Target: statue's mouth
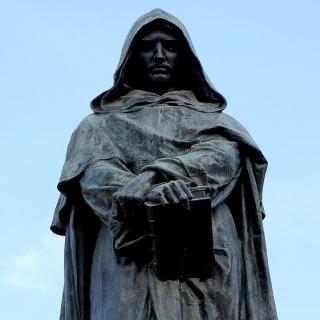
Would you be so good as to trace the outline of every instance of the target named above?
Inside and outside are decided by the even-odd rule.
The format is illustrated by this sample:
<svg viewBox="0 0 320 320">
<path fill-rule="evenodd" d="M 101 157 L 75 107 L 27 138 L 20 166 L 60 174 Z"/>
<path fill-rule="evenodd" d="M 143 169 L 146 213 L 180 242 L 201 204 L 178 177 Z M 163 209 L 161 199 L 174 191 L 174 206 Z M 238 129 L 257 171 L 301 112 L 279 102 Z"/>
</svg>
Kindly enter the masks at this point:
<svg viewBox="0 0 320 320">
<path fill-rule="evenodd" d="M 155 66 L 151 68 L 151 72 L 154 74 L 168 74 L 168 68 L 164 66 Z"/>
</svg>

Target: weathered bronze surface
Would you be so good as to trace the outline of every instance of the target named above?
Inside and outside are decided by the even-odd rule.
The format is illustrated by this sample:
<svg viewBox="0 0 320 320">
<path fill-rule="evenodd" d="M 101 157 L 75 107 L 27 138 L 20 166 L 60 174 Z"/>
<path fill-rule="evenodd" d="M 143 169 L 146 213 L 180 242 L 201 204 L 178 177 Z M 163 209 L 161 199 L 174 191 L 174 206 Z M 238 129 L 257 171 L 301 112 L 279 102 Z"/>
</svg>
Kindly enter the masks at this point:
<svg viewBox="0 0 320 320">
<path fill-rule="evenodd" d="M 222 112 L 226 106 L 226 100 L 211 84 L 204 72 L 185 28 L 178 19 L 160 9 L 156 9 L 139 18 L 130 31 L 123 48 L 113 87 L 93 100 L 91 106 L 93 113 L 86 117 L 75 130 L 70 141 L 58 188 L 61 193 L 51 227 L 52 231 L 65 237 L 65 281 L 60 319 L 127 320 L 213 319 L 218 320 L 252 319 L 266 320 L 277 319 L 270 280 L 262 221 L 264 214 L 262 203 L 262 189 L 267 162 L 260 150 L 245 129 L 236 120 Z"/>
</svg>

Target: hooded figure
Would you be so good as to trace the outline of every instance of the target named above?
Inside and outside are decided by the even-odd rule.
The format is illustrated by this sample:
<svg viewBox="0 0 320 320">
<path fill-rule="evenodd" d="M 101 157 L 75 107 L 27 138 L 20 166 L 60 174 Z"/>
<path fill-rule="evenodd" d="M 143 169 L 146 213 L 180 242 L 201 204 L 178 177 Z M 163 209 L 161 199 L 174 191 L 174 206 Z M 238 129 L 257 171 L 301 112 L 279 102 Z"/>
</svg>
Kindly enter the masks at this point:
<svg viewBox="0 0 320 320">
<path fill-rule="evenodd" d="M 183 319 L 238 320 L 266 320 L 277 319 L 270 280 L 262 221 L 264 217 L 262 202 L 262 189 L 267 163 L 263 155 L 246 130 L 235 120 L 222 112 L 226 105 L 225 99 L 211 84 L 204 72 L 185 28 L 178 19 L 157 8 L 138 19 L 127 36 L 115 75 L 113 87 L 93 100 L 91 106 L 94 113 L 85 118 L 75 130 L 70 141 L 58 188 L 61 193 L 54 216 L 51 228 L 54 233 L 65 236 L 65 279 L 60 319 L 69 320 L 148 320 L 152 319 L 171 320 Z M 151 198 L 162 185 L 171 183 L 180 190 L 186 188 L 186 195 L 193 186 L 207 188 L 211 201 L 211 215 L 214 259 L 214 274 L 207 279 L 191 278 L 162 281 L 155 275 L 149 257 L 147 222 L 139 210 L 144 200 Z M 142 39 L 151 30 L 159 30 L 167 33 L 177 39 L 179 46 L 179 69 L 174 88 L 161 92 L 147 90 L 142 81 L 136 54 Z"/>
</svg>

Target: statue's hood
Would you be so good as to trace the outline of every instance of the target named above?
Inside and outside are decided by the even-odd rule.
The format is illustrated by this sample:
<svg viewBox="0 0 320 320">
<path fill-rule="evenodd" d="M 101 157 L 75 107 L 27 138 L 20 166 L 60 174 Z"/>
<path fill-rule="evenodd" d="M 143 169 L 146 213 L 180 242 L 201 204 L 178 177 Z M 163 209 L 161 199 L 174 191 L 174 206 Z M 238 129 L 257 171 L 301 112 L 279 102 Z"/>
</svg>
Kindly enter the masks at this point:
<svg viewBox="0 0 320 320">
<path fill-rule="evenodd" d="M 188 33 L 185 27 L 179 19 L 172 15 L 160 9 L 155 9 L 140 17 L 133 25 L 127 36 L 121 52 L 120 60 L 114 75 L 114 83 L 112 87 L 92 100 L 91 105 L 92 110 L 98 113 L 103 112 L 102 105 L 109 104 L 113 101 L 126 94 L 131 88 L 123 82 L 124 81 L 126 70 L 136 36 L 141 29 L 147 25 L 157 20 L 172 24 L 181 31 L 183 38 L 185 41 L 187 50 L 190 50 L 190 56 L 192 60 L 192 64 L 196 71 L 196 91 L 195 93 L 199 101 L 212 104 L 213 107 L 219 111 L 223 110 L 227 104 L 225 99 L 214 87 L 206 75 L 198 58 Z"/>
</svg>

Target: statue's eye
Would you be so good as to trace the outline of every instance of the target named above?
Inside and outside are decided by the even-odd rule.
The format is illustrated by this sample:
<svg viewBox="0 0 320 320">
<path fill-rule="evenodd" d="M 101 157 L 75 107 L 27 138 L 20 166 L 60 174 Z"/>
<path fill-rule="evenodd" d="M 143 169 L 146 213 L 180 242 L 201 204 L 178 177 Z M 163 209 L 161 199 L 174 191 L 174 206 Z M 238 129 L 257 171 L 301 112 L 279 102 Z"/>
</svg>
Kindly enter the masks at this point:
<svg viewBox="0 0 320 320">
<path fill-rule="evenodd" d="M 147 52 L 152 50 L 154 46 L 154 45 L 153 41 L 145 40 L 141 40 L 140 42 L 139 49 L 144 52 Z"/>
<path fill-rule="evenodd" d="M 173 40 L 166 40 L 163 44 L 164 48 L 169 51 L 176 51 L 177 49 L 177 41 Z"/>
</svg>

